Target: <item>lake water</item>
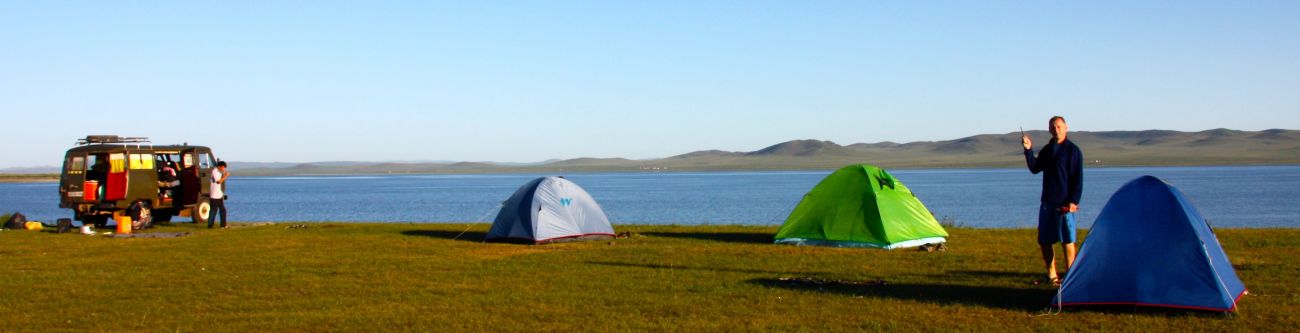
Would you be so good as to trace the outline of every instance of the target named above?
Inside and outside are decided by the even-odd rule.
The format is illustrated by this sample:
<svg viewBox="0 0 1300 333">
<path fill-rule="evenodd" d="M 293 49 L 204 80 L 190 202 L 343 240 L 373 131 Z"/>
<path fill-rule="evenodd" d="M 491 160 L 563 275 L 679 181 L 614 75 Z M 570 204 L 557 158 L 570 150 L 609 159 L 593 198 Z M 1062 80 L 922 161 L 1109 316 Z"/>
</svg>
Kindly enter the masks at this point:
<svg viewBox="0 0 1300 333">
<path fill-rule="evenodd" d="M 240 177 L 235 169 L 227 187 L 231 221 L 457 222 L 492 221 L 500 204 L 525 182 L 542 175 L 449 175 Z M 597 173 L 564 175 L 587 190 L 603 206 L 614 224 L 719 224 L 780 225 L 804 194 L 831 171 L 657 173 Z M 1078 220 L 1081 227 L 1089 227 L 1111 194 L 1124 183 L 1144 174 L 1159 177 L 1179 188 L 1216 227 L 1300 227 L 1300 207 L 1294 200 L 1300 197 L 1300 166 L 1252 166 L 1248 167 L 1178 167 L 1090 168 L 1085 170 L 1085 187 Z M 908 186 L 937 217 L 974 228 L 1035 227 L 1041 176 L 1029 174 L 1024 168 L 1006 169 L 965 169 L 897 170 L 890 172 Z M 48 221 L 72 215 L 70 210 L 57 208 L 57 185 L 53 183 L 0 183 L 0 213 L 20 211 L 32 219 Z"/>
</svg>

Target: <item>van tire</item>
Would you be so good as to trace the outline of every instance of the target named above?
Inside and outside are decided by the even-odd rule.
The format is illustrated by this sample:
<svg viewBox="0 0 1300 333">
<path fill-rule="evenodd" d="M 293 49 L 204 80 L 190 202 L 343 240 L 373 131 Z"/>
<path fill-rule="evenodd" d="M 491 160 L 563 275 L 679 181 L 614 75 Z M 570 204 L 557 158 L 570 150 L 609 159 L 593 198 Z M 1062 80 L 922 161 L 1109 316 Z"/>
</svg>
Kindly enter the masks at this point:
<svg viewBox="0 0 1300 333">
<path fill-rule="evenodd" d="M 210 217 L 211 209 L 209 201 L 207 198 L 200 198 L 195 204 L 191 212 L 192 219 L 195 224 L 206 224 Z"/>
</svg>

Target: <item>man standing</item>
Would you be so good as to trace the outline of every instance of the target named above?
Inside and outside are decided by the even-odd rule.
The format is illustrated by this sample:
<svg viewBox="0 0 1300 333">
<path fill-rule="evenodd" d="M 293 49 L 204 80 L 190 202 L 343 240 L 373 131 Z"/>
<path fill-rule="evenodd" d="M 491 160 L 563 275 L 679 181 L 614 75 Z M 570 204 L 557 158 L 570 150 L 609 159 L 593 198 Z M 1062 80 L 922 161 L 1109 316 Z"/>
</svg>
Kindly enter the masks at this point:
<svg viewBox="0 0 1300 333">
<path fill-rule="evenodd" d="M 1031 139 L 1022 133 L 1022 142 L 1028 168 L 1034 174 L 1043 172 L 1042 192 L 1038 220 L 1038 239 L 1049 280 L 1056 286 L 1062 281 L 1057 273 L 1053 244 L 1060 242 L 1065 253 L 1065 268 L 1067 273 L 1072 265 L 1076 255 L 1076 246 L 1075 216 L 1082 191 L 1082 171 L 1083 157 L 1080 149 L 1072 142 L 1067 139 L 1068 126 L 1062 116 L 1054 116 L 1049 121 L 1049 130 L 1053 140 L 1043 147 L 1035 158 Z"/>
<path fill-rule="evenodd" d="M 208 222 L 208 229 L 213 228 L 213 221 L 216 217 L 220 216 L 220 224 L 223 229 L 227 228 L 227 210 L 224 204 L 226 196 L 224 193 L 224 185 L 229 175 L 226 170 L 227 164 L 223 161 L 219 161 L 212 173 L 212 177 L 210 189 L 210 197 L 211 213 L 220 215 L 210 215 Z"/>
</svg>

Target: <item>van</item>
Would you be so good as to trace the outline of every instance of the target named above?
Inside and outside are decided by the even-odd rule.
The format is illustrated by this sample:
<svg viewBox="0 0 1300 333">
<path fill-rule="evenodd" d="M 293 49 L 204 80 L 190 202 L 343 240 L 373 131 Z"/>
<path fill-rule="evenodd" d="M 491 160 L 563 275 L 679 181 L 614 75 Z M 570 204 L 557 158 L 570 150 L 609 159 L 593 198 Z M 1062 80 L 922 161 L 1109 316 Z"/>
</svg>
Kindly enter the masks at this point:
<svg viewBox="0 0 1300 333">
<path fill-rule="evenodd" d="M 74 210 L 74 218 L 86 225 L 105 226 L 109 221 L 128 216 L 137 226 L 154 222 L 169 222 L 175 216 L 190 217 L 194 223 L 205 224 L 211 214 L 208 199 L 211 183 L 211 173 L 217 161 L 210 148 L 202 146 L 180 145 L 152 145 L 147 138 L 110 135 L 91 135 L 77 141 L 76 146 L 66 151 L 59 184 L 60 207 Z"/>
</svg>

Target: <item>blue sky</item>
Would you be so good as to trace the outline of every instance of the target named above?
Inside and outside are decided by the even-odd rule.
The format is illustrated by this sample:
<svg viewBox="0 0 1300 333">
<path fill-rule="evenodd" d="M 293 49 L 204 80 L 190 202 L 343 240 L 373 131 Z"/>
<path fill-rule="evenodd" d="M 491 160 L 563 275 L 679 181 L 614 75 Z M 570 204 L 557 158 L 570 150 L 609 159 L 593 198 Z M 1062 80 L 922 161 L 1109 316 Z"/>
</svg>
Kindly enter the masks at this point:
<svg viewBox="0 0 1300 333">
<path fill-rule="evenodd" d="M 225 160 L 271 162 L 421 160 L 531 162 L 554 158 L 599 157 L 655 158 L 708 149 L 750 151 L 791 139 L 822 139 L 840 143 L 945 140 L 980 134 L 1043 128 L 1050 115 L 1065 115 L 1074 131 L 1169 129 L 1175 130 L 1300 128 L 1300 19 L 1300 1 L 1091 1 L 1080 3 L 1006 1 L 456 1 L 367 2 L 289 1 L 154 2 L 0 1 L 0 108 L 7 137 L 0 146 L 0 167 L 59 165 L 62 154 L 78 138 L 92 133 L 151 137 L 157 145 L 184 142 L 211 146 Z"/>
</svg>

